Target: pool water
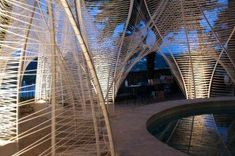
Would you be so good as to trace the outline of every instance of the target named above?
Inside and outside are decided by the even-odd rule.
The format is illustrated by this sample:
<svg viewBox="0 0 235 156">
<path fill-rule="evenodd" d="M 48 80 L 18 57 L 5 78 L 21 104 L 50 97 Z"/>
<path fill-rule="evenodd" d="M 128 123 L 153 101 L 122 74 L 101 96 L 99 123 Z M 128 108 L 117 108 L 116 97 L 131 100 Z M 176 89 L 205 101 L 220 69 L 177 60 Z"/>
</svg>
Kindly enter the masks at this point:
<svg viewBox="0 0 235 156">
<path fill-rule="evenodd" d="M 174 148 L 190 155 L 197 156 L 228 156 L 235 155 L 235 115 L 231 115 L 202 114 L 204 115 L 191 116 L 171 121 L 167 123 L 160 125 L 156 125 L 152 133 L 152 134 L 165 143 Z"/>
</svg>

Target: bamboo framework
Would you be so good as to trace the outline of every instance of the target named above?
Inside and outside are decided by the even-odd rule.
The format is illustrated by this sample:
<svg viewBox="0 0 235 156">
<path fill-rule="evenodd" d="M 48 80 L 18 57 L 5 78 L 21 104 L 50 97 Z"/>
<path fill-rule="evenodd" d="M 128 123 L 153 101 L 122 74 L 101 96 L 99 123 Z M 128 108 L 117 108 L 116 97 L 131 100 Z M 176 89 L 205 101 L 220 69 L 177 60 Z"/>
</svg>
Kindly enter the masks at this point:
<svg viewBox="0 0 235 156">
<path fill-rule="evenodd" d="M 108 111 L 106 107 L 109 104 L 114 104 L 114 100 L 120 86 L 131 69 L 140 59 L 153 52 L 157 52 L 161 54 L 168 64 L 180 87 L 187 99 L 200 98 L 208 98 L 213 96 L 234 95 L 235 71 L 235 3 L 231 0 L 224 1 L 212 0 L 104 0 L 95 1 L 84 0 L 0 0 L 0 144 L 0 148 L 14 143 L 16 149 L 10 154 L 19 155 L 70 155 L 115 155 L 115 151 Z M 25 88 L 31 87 L 35 86 L 35 97 L 23 101 L 21 95 L 26 92 Z M 24 84 L 26 74 L 35 78 L 35 84 Z M 27 68 L 31 62 L 35 62 L 38 66 L 34 69 Z"/>
</svg>

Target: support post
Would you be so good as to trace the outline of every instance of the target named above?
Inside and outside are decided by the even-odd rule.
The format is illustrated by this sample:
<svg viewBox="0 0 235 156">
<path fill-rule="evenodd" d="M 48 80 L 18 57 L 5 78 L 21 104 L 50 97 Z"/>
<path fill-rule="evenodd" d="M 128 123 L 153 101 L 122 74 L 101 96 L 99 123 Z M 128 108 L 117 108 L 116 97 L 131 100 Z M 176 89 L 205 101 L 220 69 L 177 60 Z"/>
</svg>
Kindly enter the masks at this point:
<svg viewBox="0 0 235 156">
<path fill-rule="evenodd" d="M 55 96 L 56 78 L 56 57 L 55 40 L 55 29 L 54 22 L 53 11 L 52 0 L 47 0 L 48 5 L 49 19 L 50 27 L 50 31 L 51 49 L 51 72 L 52 76 L 51 95 L 51 147 L 52 145 L 51 151 L 51 155 L 54 156 L 56 155 L 55 147 L 56 141 L 56 111 L 56 101 Z"/>
</svg>

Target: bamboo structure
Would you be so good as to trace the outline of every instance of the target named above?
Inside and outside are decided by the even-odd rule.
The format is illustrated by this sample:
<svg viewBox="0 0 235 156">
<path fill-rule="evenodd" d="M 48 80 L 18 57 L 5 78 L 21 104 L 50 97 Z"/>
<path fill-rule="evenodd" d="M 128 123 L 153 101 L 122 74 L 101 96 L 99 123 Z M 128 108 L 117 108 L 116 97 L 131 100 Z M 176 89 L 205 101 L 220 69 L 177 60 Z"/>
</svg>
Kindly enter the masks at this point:
<svg viewBox="0 0 235 156">
<path fill-rule="evenodd" d="M 15 156 L 22 155 L 68 155 L 96 155 L 100 156 L 109 155 L 115 156 L 115 149 L 107 105 L 114 104 L 114 100 L 120 86 L 131 69 L 140 59 L 153 52 L 159 52 L 167 62 L 181 89 L 187 99 L 200 98 L 208 98 L 212 96 L 234 95 L 235 71 L 234 39 L 235 25 L 235 6 L 232 0 L 225 1 L 191 0 L 103 0 L 96 1 L 84 0 L 0 0 L 0 111 L 0 148 L 12 144 L 16 144 L 16 150 L 11 154 Z M 21 96 L 27 86 L 35 85 L 35 95 L 33 99 L 22 100 Z M 23 86 L 25 74 L 35 78 L 35 84 L 27 84 Z M 35 62 L 37 66 L 34 70 L 28 67 L 31 62 Z M 22 110 L 30 110 L 26 114 Z"/>
</svg>

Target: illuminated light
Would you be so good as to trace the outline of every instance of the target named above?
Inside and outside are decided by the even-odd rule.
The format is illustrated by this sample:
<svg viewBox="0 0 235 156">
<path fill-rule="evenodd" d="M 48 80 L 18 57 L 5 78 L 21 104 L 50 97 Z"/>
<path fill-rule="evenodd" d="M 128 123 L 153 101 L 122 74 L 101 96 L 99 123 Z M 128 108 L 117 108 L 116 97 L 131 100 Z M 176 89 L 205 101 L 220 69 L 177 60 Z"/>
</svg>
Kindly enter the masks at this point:
<svg viewBox="0 0 235 156">
<path fill-rule="evenodd" d="M 42 99 L 39 100 L 35 102 L 38 104 L 43 104 L 47 103 L 47 101 Z"/>
<path fill-rule="evenodd" d="M 13 143 L 13 141 L 11 141 L 0 139 L 0 146 L 4 146 L 8 144 Z"/>
</svg>

